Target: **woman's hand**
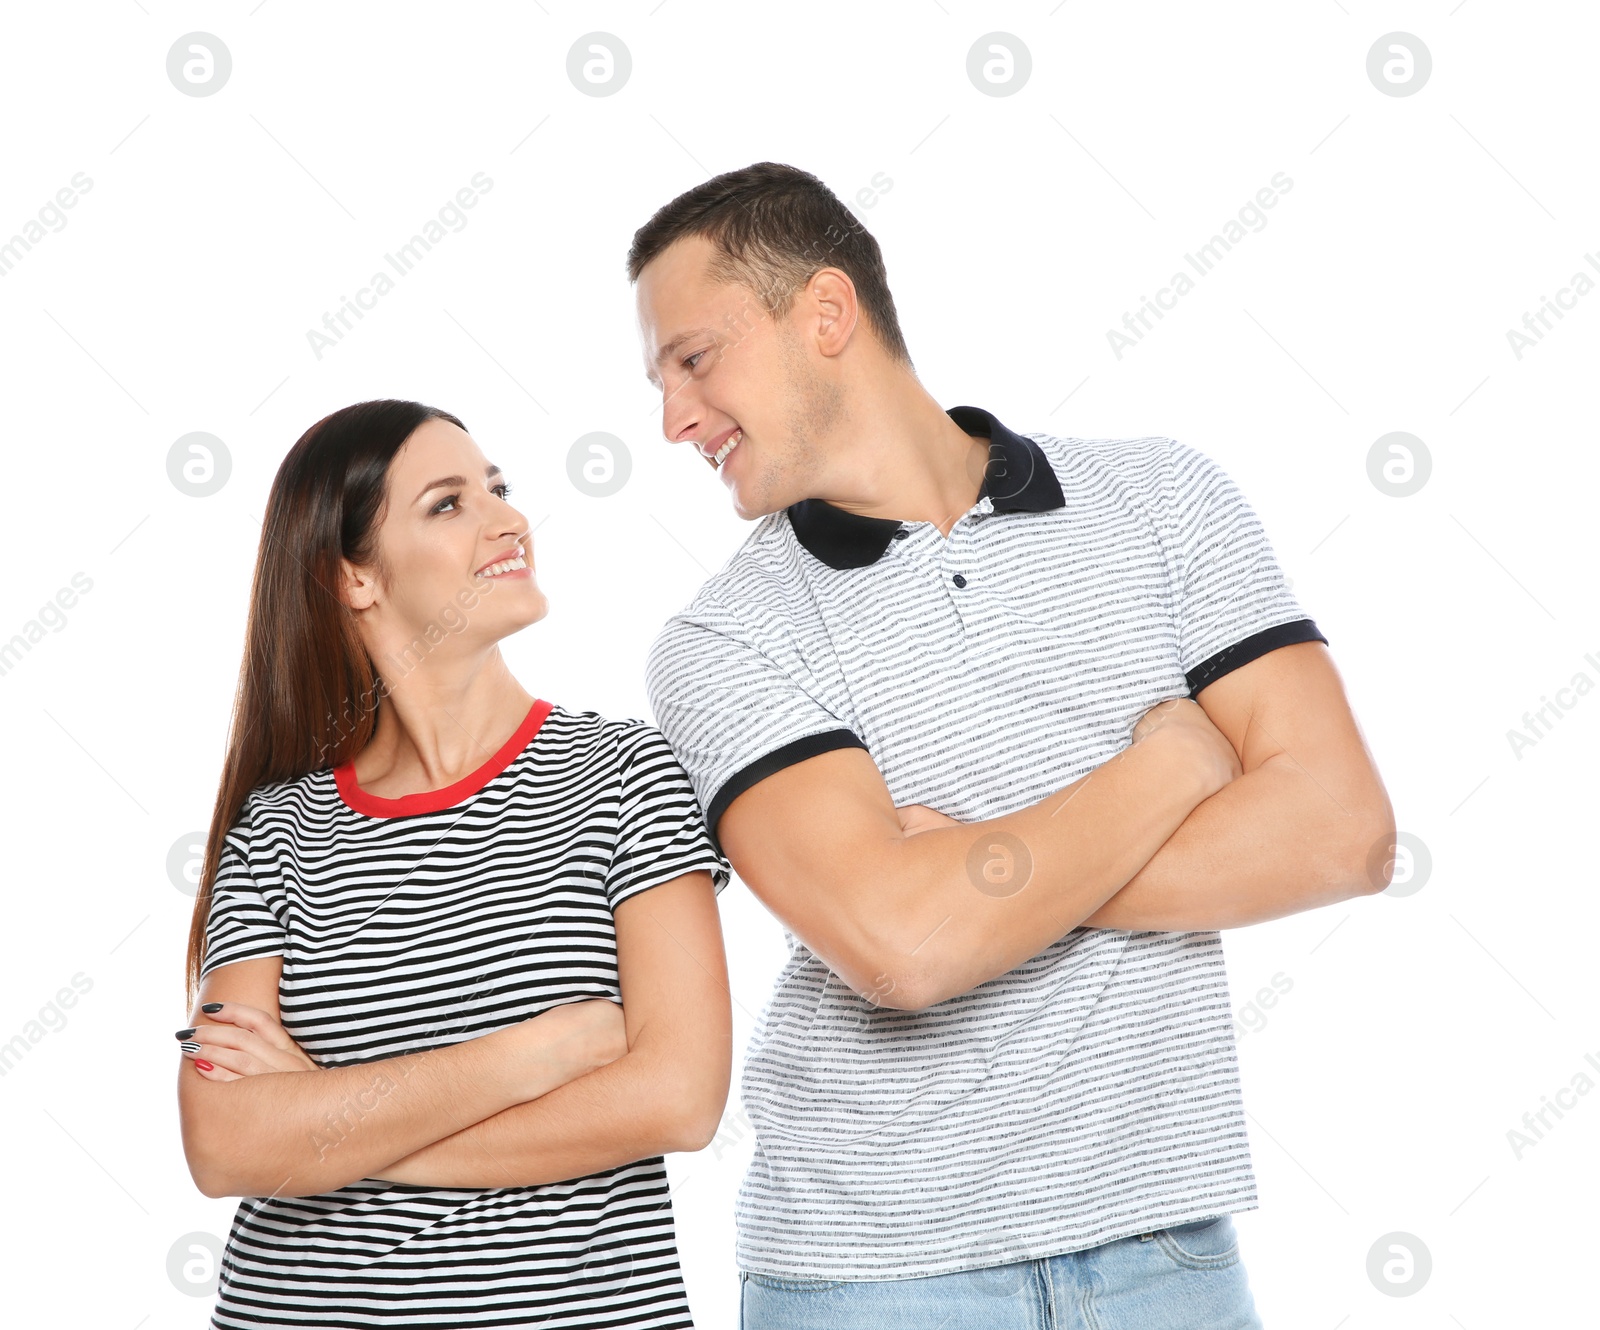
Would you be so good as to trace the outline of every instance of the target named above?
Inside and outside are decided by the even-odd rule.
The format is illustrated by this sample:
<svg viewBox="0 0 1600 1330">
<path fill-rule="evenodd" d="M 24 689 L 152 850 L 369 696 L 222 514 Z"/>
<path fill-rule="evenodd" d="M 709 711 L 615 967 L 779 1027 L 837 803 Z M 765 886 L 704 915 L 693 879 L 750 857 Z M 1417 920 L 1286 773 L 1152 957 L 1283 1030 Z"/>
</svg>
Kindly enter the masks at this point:
<svg viewBox="0 0 1600 1330">
<path fill-rule="evenodd" d="M 520 1073 L 522 1103 L 529 1103 L 586 1074 L 619 1059 L 629 1051 L 622 1006 L 608 999 L 590 999 L 562 1004 L 479 1038 L 496 1046 L 496 1055 L 507 1057 Z M 423 1186 L 438 1185 L 442 1139 L 373 1173 L 375 1179 Z M 481 1169 L 494 1153 L 478 1145 L 475 1166 Z M 482 1185 L 508 1185 L 509 1180 L 486 1182 Z"/>
<path fill-rule="evenodd" d="M 526 1066 L 528 1091 L 524 1099 L 532 1099 L 616 1060 L 629 1052 L 622 1006 L 608 999 L 590 999 L 556 1006 L 486 1037 L 508 1045 L 508 1054 Z"/>
<path fill-rule="evenodd" d="M 199 1074 L 210 1081 L 228 1081 L 268 1072 L 321 1070 L 302 1050 L 278 1021 L 257 1008 L 238 1003 L 223 1003 L 215 1013 L 204 1013 L 208 1023 L 180 1033 L 182 1054 L 194 1063 Z"/>
<path fill-rule="evenodd" d="M 628 1050 L 622 1006 L 607 999 L 592 999 L 560 1005 L 483 1037 L 504 1046 L 504 1055 L 522 1066 L 529 1100 L 622 1057 Z M 275 1020 L 260 1009 L 237 1003 L 224 1003 L 216 1013 L 207 1013 L 208 1023 L 195 1028 L 181 1044 L 183 1055 L 195 1064 L 198 1074 L 212 1081 L 229 1081 L 269 1072 L 321 1070 Z"/>
</svg>

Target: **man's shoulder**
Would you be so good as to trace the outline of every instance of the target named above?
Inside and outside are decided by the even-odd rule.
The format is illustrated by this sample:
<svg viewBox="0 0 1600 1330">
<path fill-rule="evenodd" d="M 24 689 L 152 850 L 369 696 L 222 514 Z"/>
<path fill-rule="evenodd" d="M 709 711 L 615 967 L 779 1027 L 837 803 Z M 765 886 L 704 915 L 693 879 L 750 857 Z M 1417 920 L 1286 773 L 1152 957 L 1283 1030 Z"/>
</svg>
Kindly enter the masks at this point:
<svg viewBox="0 0 1600 1330">
<path fill-rule="evenodd" d="M 1024 431 L 1020 436 L 1033 441 L 1062 476 L 1097 472 L 1133 480 L 1153 478 L 1171 466 L 1175 458 L 1186 449 L 1171 437 L 1158 435 L 1100 437 L 1061 436 L 1045 431 Z"/>
<path fill-rule="evenodd" d="M 1232 477 L 1212 456 L 1196 447 L 1164 435 L 1108 437 L 1057 436 L 1044 432 L 1030 432 L 1022 436 L 1033 441 L 1050 461 L 1066 495 L 1083 503 L 1109 502 L 1142 510 L 1157 510 L 1173 521 L 1234 487 Z"/>
<path fill-rule="evenodd" d="M 718 570 L 708 577 L 690 600 L 662 627 L 663 634 L 676 622 L 701 622 L 711 625 L 724 625 L 746 619 L 752 611 L 764 604 L 770 604 L 775 590 L 792 585 L 801 568 L 797 556 L 799 548 L 785 509 L 760 517 L 747 537 Z"/>
</svg>

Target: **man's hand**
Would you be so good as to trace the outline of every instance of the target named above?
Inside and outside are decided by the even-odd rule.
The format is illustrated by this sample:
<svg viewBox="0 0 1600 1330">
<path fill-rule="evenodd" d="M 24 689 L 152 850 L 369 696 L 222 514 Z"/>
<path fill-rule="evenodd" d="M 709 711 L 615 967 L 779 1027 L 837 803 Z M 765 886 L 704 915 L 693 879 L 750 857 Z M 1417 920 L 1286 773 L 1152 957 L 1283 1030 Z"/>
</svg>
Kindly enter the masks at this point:
<svg viewBox="0 0 1600 1330">
<path fill-rule="evenodd" d="M 1181 738 L 1190 745 L 1196 762 L 1209 773 L 1218 790 L 1243 774 L 1240 758 L 1230 742 L 1198 703 L 1188 698 L 1167 699 L 1148 710 L 1135 725 L 1131 737 L 1131 744 L 1141 743 L 1160 730 L 1168 730 L 1171 738 Z"/>
<path fill-rule="evenodd" d="M 1197 703 L 1189 699 L 1169 699 L 1149 709 L 1134 726 L 1130 745 L 1139 743 L 1161 729 L 1168 730 L 1167 741 L 1187 743 L 1198 769 L 1207 773 L 1209 783 L 1217 790 L 1243 774 L 1239 757 L 1229 742 Z M 903 834 L 908 837 L 940 827 L 962 825 L 959 821 L 924 805 L 910 804 L 896 807 Z"/>
<path fill-rule="evenodd" d="M 1373 846 L 1391 843 L 1394 813 L 1325 644 L 1304 641 L 1273 650 L 1209 683 L 1200 694 L 1202 710 L 1242 759 L 1243 775 L 1197 806 L 1150 863 L 1088 920 L 1089 926 L 1154 931 L 1204 931 L 1245 926 L 1381 890 L 1386 881 L 1368 867 Z"/>
<path fill-rule="evenodd" d="M 908 837 L 938 827 L 960 825 L 959 821 L 924 805 L 913 804 L 895 807 L 904 834 Z"/>
</svg>

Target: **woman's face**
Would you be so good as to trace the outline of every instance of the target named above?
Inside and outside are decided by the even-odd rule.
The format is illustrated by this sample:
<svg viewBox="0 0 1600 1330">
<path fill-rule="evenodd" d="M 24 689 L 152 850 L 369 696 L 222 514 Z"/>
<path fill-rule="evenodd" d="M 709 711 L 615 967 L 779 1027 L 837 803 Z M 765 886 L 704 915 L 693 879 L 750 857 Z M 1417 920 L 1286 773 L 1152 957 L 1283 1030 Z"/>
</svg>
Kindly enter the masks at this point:
<svg viewBox="0 0 1600 1330">
<path fill-rule="evenodd" d="M 548 605 L 535 580 L 528 520 L 507 501 L 508 487 L 498 467 L 490 463 L 469 434 L 447 421 L 432 418 L 415 430 L 388 467 L 386 507 L 377 532 L 377 563 L 352 599 L 380 674 L 389 682 L 429 658 L 471 654 L 544 617 Z"/>
</svg>

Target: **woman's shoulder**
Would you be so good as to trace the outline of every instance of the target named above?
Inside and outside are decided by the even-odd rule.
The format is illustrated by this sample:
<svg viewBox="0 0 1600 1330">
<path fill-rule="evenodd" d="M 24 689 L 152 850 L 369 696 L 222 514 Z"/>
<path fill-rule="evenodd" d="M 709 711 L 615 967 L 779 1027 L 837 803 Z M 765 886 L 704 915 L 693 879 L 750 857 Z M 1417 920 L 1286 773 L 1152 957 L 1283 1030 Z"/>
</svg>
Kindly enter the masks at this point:
<svg viewBox="0 0 1600 1330">
<path fill-rule="evenodd" d="M 612 717 L 593 710 L 572 710 L 558 703 L 552 703 L 544 725 L 563 732 L 575 740 L 586 740 L 611 743 L 638 742 L 660 732 L 650 721 L 636 717 Z"/>
<path fill-rule="evenodd" d="M 553 703 L 542 728 L 548 732 L 549 749 L 560 749 L 575 757 L 585 756 L 592 760 L 606 758 L 627 766 L 642 752 L 671 754 L 665 736 L 652 722 L 638 717 L 610 717 L 593 710 L 575 711 Z"/>
<path fill-rule="evenodd" d="M 337 800 L 335 781 L 332 767 L 325 766 L 312 771 L 285 778 L 265 781 L 254 787 L 246 797 L 244 808 L 245 813 L 278 812 L 293 812 L 315 805 Z"/>
</svg>

